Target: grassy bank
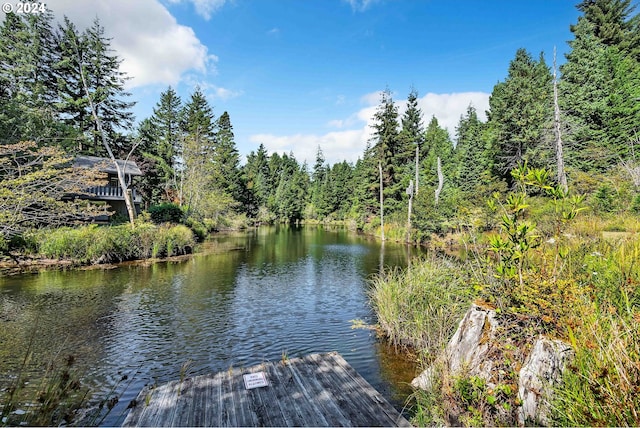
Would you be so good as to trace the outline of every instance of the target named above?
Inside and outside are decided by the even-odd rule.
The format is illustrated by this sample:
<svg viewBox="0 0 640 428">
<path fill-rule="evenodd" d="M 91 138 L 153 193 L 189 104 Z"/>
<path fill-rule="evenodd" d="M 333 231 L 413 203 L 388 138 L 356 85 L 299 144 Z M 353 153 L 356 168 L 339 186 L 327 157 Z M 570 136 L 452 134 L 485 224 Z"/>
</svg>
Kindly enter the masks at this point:
<svg viewBox="0 0 640 428">
<path fill-rule="evenodd" d="M 552 424 L 566 426 L 640 426 L 640 332 L 637 327 L 640 317 L 640 239 L 637 215 L 631 213 L 612 216 L 582 213 L 581 199 L 568 196 L 523 170 L 521 188 L 504 198 L 497 197 L 491 202 L 495 209 L 498 228 L 484 232 L 469 231 L 465 239 L 472 251 L 456 270 L 449 271 L 446 260 L 430 259 L 403 272 L 381 275 L 373 281 L 373 301 L 382 328 L 392 341 L 433 351 L 441 349 L 451 336 L 460 316 L 450 317 L 445 308 L 451 304 L 451 312 L 460 314 L 470 295 L 468 288 L 450 286 L 459 278 L 470 278 L 479 301 L 496 309 L 503 330 L 497 343 L 491 343 L 495 370 L 512 380 L 499 385 L 502 389 L 490 389 L 483 379 L 441 372 L 431 390 L 416 394 L 416 425 L 443 424 L 452 408 L 456 408 L 458 420 L 462 425 L 516 425 L 518 401 L 516 386 L 517 372 L 524 361 L 532 341 L 541 334 L 570 343 L 576 355 L 564 374 L 563 382 L 555 387 Z M 529 187 L 538 192 L 536 198 L 528 195 Z M 434 310 L 440 304 L 441 312 Z"/>
<path fill-rule="evenodd" d="M 65 227 L 56 229 L 32 231 L 24 235 L 27 250 L 32 257 L 66 260 L 79 264 L 111 263 L 137 259 L 166 257 L 190 253 L 195 245 L 195 239 L 192 230 L 183 225 L 156 225 L 149 223 L 141 223 L 132 229 L 129 225 L 107 226 L 91 225 L 71 228 Z"/>
<path fill-rule="evenodd" d="M 432 355 L 440 350 L 452 335 L 459 320 L 468 308 L 474 293 L 470 283 L 468 274 L 452 261 L 432 255 L 420 261 L 414 261 L 406 271 L 395 270 L 381 274 L 372 280 L 371 299 L 373 307 L 377 314 L 379 324 L 385 334 L 394 345 L 416 349 Z"/>
</svg>

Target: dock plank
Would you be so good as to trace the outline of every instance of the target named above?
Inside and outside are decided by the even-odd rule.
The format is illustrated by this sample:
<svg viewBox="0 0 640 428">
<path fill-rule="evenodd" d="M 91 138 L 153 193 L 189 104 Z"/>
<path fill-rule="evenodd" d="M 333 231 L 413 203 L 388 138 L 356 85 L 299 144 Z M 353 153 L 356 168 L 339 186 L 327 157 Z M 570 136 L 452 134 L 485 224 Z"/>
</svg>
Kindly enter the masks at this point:
<svg viewBox="0 0 640 428">
<path fill-rule="evenodd" d="M 409 422 L 390 404 L 337 353 L 309 355 L 305 357 L 265 363 L 247 368 L 236 368 L 215 374 L 199 376 L 143 389 L 136 400 L 137 404 L 126 417 L 123 426 L 363 426 L 410 426 Z M 245 389 L 243 374 L 264 372 L 269 386 Z"/>
</svg>

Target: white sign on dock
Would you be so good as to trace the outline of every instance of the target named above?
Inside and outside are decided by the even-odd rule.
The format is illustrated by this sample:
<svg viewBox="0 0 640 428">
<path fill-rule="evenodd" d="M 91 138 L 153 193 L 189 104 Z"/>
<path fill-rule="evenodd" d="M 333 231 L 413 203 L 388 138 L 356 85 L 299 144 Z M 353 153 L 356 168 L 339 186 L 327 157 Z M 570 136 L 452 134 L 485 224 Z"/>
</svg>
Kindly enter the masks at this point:
<svg viewBox="0 0 640 428">
<path fill-rule="evenodd" d="M 260 387 L 269 386 L 266 377 L 265 372 L 258 372 L 256 373 L 244 374 L 243 376 L 246 389 L 252 389 Z"/>
</svg>

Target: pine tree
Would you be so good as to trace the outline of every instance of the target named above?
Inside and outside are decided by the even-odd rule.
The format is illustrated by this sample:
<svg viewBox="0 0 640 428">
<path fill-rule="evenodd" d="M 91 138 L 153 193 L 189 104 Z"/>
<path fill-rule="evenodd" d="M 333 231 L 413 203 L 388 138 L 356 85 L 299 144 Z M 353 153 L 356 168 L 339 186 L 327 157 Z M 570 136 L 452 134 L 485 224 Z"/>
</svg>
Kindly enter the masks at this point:
<svg viewBox="0 0 640 428">
<path fill-rule="evenodd" d="M 182 129 L 183 137 L 179 157 L 181 163 L 179 167 L 180 179 L 180 202 L 188 207 L 187 214 L 195 214 L 203 219 L 206 215 L 202 209 L 206 200 L 212 189 L 211 163 L 213 152 L 215 133 L 215 120 L 212 109 L 201 90 L 197 87 L 184 107 L 182 117 Z"/>
<path fill-rule="evenodd" d="M 57 123 L 53 105 L 57 92 L 57 83 L 53 65 L 55 49 L 54 35 L 51 26 L 53 16 L 51 12 L 46 13 L 19 15 L 12 13 L 7 14 L 0 28 L 0 103 L 2 107 L 0 131 L 3 139 L 7 143 L 25 140 L 34 141 L 41 145 L 45 144 L 50 145 L 69 133 Z"/>
<path fill-rule="evenodd" d="M 489 101 L 490 106 L 489 119 L 496 132 L 496 146 L 497 158 L 495 164 L 500 175 L 510 180 L 509 171 L 527 160 L 531 166 L 538 167 L 548 166 L 552 158 L 550 148 L 543 144 L 552 119 L 552 77 L 541 53 L 539 61 L 535 61 L 524 49 L 519 49 L 510 64 L 508 76 L 506 80 L 497 84 L 494 88 Z"/>
<path fill-rule="evenodd" d="M 457 136 L 455 150 L 455 159 L 456 169 L 454 174 L 455 184 L 458 188 L 471 196 L 477 194 L 476 190 L 478 186 L 482 181 L 482 177 L 490 168 L 484 143 L 483 134 L 484 125 L 479 119 L 475 108 L 470 105 L 467 109 L 466 114 L 462 116 L 456 129 Z"/>
<path fill-rule="evenodd" d="M 377 169 L 377 164 L 380 163 L 382 167 L 382 179 L 385 197 L 388 204 L 388 210 L 392 211 L 398 208 L 398 204 L 403 198 L 404 190 L 401 185 L 402 174 L 403 168 L 395 163 L 398 159 L 403 157 L 402 145 L 399 137 L 398 122 L 398 109 L 393 100 L 390 90 L 387 88 L 381 95 L 381 101 L 374 116 L 375 121 L 373 126 L 374 130 L 372 140 L 371 153 L 365 154 L 365 158 L 372 157 Z M 371 196 L 377 198 L 379 185 L 372 188 L 374 192 Z"/>
<path fill-rule="evenodd" d="M 638 16 L 628 18 L 633 10 L 628 1 L 614 0 L 582 1 L 578 8 L 584 13 L 571 28 L 575 39 L 569 42 L 571 50 L 567 57 L 567 62 L 561 67 L 562 79 L 559 86 L 560 94 L 559 101 L 568 123 L 570 132 L 567 136 L 567 152 L 568 164 L 588 172 L 603 172 L 622 159 L 626 159 L 629 154 L 629 144 L 640 124 L 640 106 L 637 100 L 640 91 L 638 54 L 640 50 Z"/>
<path fill-rule="evenodd" d="M 213 161 L 215 170 L 214 175 L 218 181 L 218 185 L 221 190 L 232 196 L 235 200 L 240 201 L 242 197 L 239 166 L 240 158 L 235 142 L 233 129 L 228 112 L 224 111 L 218 120 L 216 126 L 217 130 Z"/>
<path fill-rule="evenodd" d="M 401 119 L 402 126 L 399 137 L 401 141 L 401 155 L 397 158 L 400 163 L 404 164 L 412 162 L 414 158 L 415 146 L 421 147 L 424 141 L 424 130 L 422 112 L 418 106 L 418 94 L 416 90 L 412 89 L 407 98 L 407 108 Z"/>
<path fill-rule="evenodd" d="M 79 144 L 79 151 L 94 155 L 104 155 L 104 150 L 100 142 L 101 137 L 91 113 L 87 96 L 81 77 L 81 70 L 84 71 L 89 94 L 102 124 L 103 129 L 110 140 L 116 141 L 119 132 L 129 130 L 133 122 L 133 115 L 130 110 L 135 103 L 123 100 L 130 95 L 124 88 L 127 77 L 125 73 L 120 71 L 120 60 L 110 47 L 110 40 L 104 35 L 104 29 L 97 18 L 85 32 L 80 34 L 74 24 L 66 16 L 63 24 L 59 26 L 56 42 L 59 55 L 55 65 L 58 75 L 58 89 L 59 93 L 58 110 L 63 120 L 85 134 L 89 144 Z M 126 151 L 125 147 L 118 147 L 119 151 Z"/>
</svg>

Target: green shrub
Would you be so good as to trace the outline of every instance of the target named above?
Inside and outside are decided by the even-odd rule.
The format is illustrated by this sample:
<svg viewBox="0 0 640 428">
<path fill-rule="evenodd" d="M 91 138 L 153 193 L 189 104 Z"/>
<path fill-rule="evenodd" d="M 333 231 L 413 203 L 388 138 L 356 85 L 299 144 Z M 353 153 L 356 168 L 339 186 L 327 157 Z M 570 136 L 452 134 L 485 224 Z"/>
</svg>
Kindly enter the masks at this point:
<svg viewBox="0 0 640 428">
<path fill-rule="evenodd" d="M 185 225 L 189 227 L 199 242 L 203 241 L 206 237 L 208 233 L 208 229 L 205 223 L 199 221 L 192 218 L 190 218 L 185 221 Z"/>
<path fill-rule="evenodd" d="M 151 253 L 151 257 L 167 257 L 186 254 L 191 252 L 195 243 L 195 238 L 191 229 L 183 225 L 175 226 L 159 226 L 156 231 Z"/>
<path fill-rule="evenodd" d="M 152 221 L 157 224 L 166 223 L 181 223 L 184 219 L 184 213 L 179 205 L 171 203 L 165 203 L 150 207 L 148 210 L 151 216 Z"/>
<path fill-rule="evenodd" d="M 111 226 L 101 226 L 93 225 L 76 228 L 66 227 L 52 230 L 40 231 L 33 234 L 33 240 L 36 244 L 38 254 L 44 257 L 59 259 L 69 259 L 82 264 L 93 263 L 110 263 L 141 258 L 170 256 L 190 253 L 195 243 L 194 235 L 192 231 L 184 225 L 170 226 L 158 226 L 148 223 L 141 223 L 133 230 L 129 225 Z"/>
<path fill-rule="evenodd" d="M 412 347 L 429 352 L 435 352 L 445 345 L 455 330 L 460 318 L 468 308 L 473 296 L 473 292 L 468 276 L 462 268 L 443 258 L 433 257 L 412 264 L 406 271 L 395 270 L 373 277 L 370 294 L 372 305 L 377 315 L 380 327 L 385 335 L 396 345 Z"/>
</svg>

